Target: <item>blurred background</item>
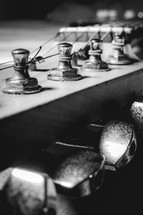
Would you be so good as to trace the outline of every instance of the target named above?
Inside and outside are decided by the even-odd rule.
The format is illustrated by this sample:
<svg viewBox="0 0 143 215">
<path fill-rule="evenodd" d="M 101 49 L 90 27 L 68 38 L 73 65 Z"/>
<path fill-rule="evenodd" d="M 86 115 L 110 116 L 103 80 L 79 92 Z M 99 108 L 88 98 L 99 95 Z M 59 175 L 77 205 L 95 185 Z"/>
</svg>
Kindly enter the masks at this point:
<svg viewBox="0 0 143 215">
<path fill-rule="evenodd" d="M 16 0 L 2 0 L 0 6 L 0 20 L 19 19 L 45 19 L 52 20 L 60 22 L 66 22 L 73 21 L 73 19 L 78 19 L 95 17 L 106 18 L 112 18 L 112 19 L 121 17 L 124 18 L 124 16 L 128 18 L 137 15 L 142 16 L 143 5 L 143 1 L 139 0 L 112 0 L 51 0 L 53 1 L 43 0 L 38 1 L 30 0 L 26 0 L 22 1 Z"/>
<path fill-rule="evenodd" d="M 38 47 L 54 35 L 55 35 L 60 27 L 66 26 L 71 24 L 92 23 L 103 23 L 111 21 L 130 19 L 137 17 L 143 18 L 143 1 L 139 0 L 85 0 L 50 0 L 52 1 L 44 0 L 37 1 L 31 0 L 1 0 L 0 9 L 0 62 L 11 60 L 11 50 L 17 47 L 22 47 L 30 50 L 31 51 Z M 139 40 L 135 40 L 133 46 L 137 48 L 137 52 L 141 53 L 139 57 L 143 60 L 143 37 Z"/>
</svg>

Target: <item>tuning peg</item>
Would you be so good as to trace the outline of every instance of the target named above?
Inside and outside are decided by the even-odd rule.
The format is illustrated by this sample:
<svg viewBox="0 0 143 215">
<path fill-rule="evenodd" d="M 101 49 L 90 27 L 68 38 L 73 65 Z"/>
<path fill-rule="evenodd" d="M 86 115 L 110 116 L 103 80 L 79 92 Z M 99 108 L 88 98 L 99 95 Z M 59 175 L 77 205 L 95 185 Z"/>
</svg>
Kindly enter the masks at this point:
<svg viewBox="0 0 143 215">
<path fill-rule="evenodd" d="M 105 169 L 113 170 L 114 171 L 127 165 L 132 159 L 133 158 L 136 151 L 137 146 L 137 142 L 133 125 L 125 122 L 119 121 L 111 121 L 106 124 L 105 125 L 102 131 L 100 140 L 99 145 L 99 153 L 100 153 L 105 156 Z"/>
<path fill-rule="evenodd" d="M 96 192 L 101 186 L 103 181 L 104 173 L 104 164 L 105 160 L 104 156 L 103 156 L 92 151 L 78 149 L 69 153 L 62 157 L 54 167 L 50 175 L 54 182 L 56 186 L 59 193 L 77 198 L 89 195 L 92 193 Z"/>
<path fill-rule="evenodd" d="M 130 110 L 130 115 L 133 122 L 134 126 L 136 130 L 136 132 L 138 136 L 138 141 L 139 139 L 142 143 L 143 131 L 143 98 L 140 98 L 138 99 L 132 103 Z"/>
<path fill-rule="evenodd" d="M 125 38 L 122 34 L 118 33 L 115 33 L 114 38 L 112 42 L 112 49 L 113 53 L 111 56 L 110 54 L 108 58 L 108 62 L 109 64 L 118 65 L 124 65 L 131 64 L 132 62 L 132 61 L 127 54 L 124 53 L 125 42 Z"/>
<path fill-rule="evenodd" d="M 47 77 L 49 80 L 60 81 L 75 81 L 81 79 L 81 75 L 77 74 L 77 69 L 72 67 L 71 62 L 72 58 L 71 54 L 72 46 L 70 43 L 68 43 L 63 42 L 58 44 L 59 56 L 59 62 L 58 67 L 51 70 Z"/>
<path fill-rule="evenodd" d="M 33 78 L 29 76 L 28 69 L 29 67 L 28 62 L 28 58 L 30 53 L 29 51 L 25 49 L 20 48 L 12 51 L 12 55 L 14 59 L 14 73 L 12 77 L 7 79 L 6 80 L 6 84 L 3 88 L 3 92 L 5 93 L 12 94 L 30 94 L 39 92 L 41 90 L 41 86 L 38 85 L 38 82 L 36 78 Z"/>
<path fill-rule="evenodd" d="M 84 66 L 83 64 L 82 70 L 90 71 L 101 72 L 109 71 L 110 70 L 107 63 L 102 60 L 101 57 L 102 51 L 100 47 L 101 43 L 101 40 L 99 39 L 92 39 L 90 42 L 90 48 L 88 53 L 89 55 L 89 60 L 85 61 Z"/>
<path fill-rule="evenodd" d="M 1 199 L 4 198 L 4 205 L 2 205 L 1 212 L 6 212 L 7 215 L 13 214 L 17 215 L 21 214 L 22 215 L 34 215 L 32 214 L 39 215 L 45 215 L 49 214 L 56 215 L 57 209 L 57 194 L 55 186 L 52 179 L 46 174 L 37 172 L 35 172 L 21 168 L 15 167 L 16 168 L 11 168 L 9 178 L 5 181 L 5 185 L 2 190 L 1 192 L 2 196 Z M 0 179 L 1 177 L 1 172 L 0 174 Z M 2 211 L 3 209 L 4 207 L 4 211 Z"/>
</svg>

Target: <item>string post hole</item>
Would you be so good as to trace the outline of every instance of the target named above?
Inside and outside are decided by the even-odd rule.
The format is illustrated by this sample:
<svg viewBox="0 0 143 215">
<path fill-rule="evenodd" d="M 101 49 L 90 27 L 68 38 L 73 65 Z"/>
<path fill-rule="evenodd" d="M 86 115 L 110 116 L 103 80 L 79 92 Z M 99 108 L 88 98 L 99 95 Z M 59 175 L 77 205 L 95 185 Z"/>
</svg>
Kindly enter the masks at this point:
<svg viewBox="0 0 143 215">
<path fill-rule="evenodd" d="M 81 75 L 78 74 L 78 69 L 72 67 L 71 63 L 72 59 L 71 51 L 73 46 L 70 43 L 62 42 L 58 44 L 59 58 L 59 60 L 58 67 L 50 70 L 50 72 L 47 77 L 49 80 L 60 81 L 73 81 L 81 79 Z"/>
<path fill-rule="evenodd" d="M 105 62 L 101 59 L 101 55 L 103 51 L 102 52 L 101 45 L 102 41 L 99 39 L 92 39 L 90 42 L 90 48 L 88 52 L 89 56 L 89 59 L 86 61 L 85 62 L 83 66 L 82 67 L 83 70 L 98 72 L 103 72 L 108 71 L 110 70 L 107 63 Z"/>
<path fill-rule="evenodd" d="M 6 79 L 6 84 L 3 88 L 3 92 L 5 93 L 12 94 L 30 94 L 39 92 L 41 90 L 41 86 L 38 85 L 38 82 L 36 78 L 31 78 L 28 72 L 29 67 L 28 64 L 28 58 L 30 53 L 28 50 L 21 48 L 20 48 L 12 51 L 12 55 L 14 59 L 14 63 L 13 67 L 14 69 L 14 73 L 12 77 Z"/>
<path fill-rule="evenodd" d="M 114 36 L 112 43 L 112 47 L 113 53 L 111 56 L 110 54 L 108 58 L 108 62 L 109 64 L 122 65 L 127 65 L 132 63 L 132 61 L 127 54 L 124 53 L 125 41 L 125 36 L 124 38 L 123 34 L 119 33 L 116 33 Z"/>
</svg>

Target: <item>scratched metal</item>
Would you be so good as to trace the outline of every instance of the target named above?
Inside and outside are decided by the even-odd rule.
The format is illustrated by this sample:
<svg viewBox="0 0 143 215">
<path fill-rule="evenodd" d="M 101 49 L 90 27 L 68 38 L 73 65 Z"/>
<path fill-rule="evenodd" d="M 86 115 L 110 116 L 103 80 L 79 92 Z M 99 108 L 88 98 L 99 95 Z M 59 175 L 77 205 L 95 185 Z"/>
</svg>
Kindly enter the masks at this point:
<svg viewBox="0 0 143 215">
<path fill-rule="evenodd" d="M 105 156 L 105 159 L 106 167 L 109 167 L 109 169 L 115 170 L 116 168 L 124 166 L 131 161 L 135 153 L 137 147 L 137 143 L 134 129 L 132 125 L 128 123 L 114 120 L 116 121 L 111 121 L 106 124 L 102 132 L 99 145 L 99 152 Z"/>
<path fill-rule="evenodd" d="M 105 160 L 103 156 L 96 153 L 92 151 L 82 150 L 78 150 L 68 155 L 67 155 L 57 164 L 52 173 L 52 178 L 56 184 L 61 186 L 65 192 L 66 190 L 69 195 L 71 195 L 69 194 L 76 196 L 74 197 L 84 196 L 88 195 L 100 188 L 101 185 L 103 180 L 104 162 Z"/>
</svg>

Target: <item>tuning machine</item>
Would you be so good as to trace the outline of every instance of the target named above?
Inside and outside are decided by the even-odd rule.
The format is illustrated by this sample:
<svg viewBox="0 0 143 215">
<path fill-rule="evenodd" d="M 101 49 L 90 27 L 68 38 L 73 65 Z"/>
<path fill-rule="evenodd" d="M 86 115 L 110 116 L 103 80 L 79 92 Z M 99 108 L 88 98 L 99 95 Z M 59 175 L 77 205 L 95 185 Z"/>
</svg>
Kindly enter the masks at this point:
<svg viewBox="0 0 143 215">
<path fill-rule="evenodd" d="M 90 48 L 88 52 L 89 56 L 89 59 L 85 61 L 84 65 L 82 66 L 82 70 L 88 71 L 101 72 L 105 72 L 110 70 L 107 63 L 105 62 L 101 59 L 102 49 L 100 48 L 101 44 L 102 41 L 99 39 L 92 39 L 90 42 Z"/>
<path fill-rule="evenodd" d="M 58 44 L 59 56 L 59 63 L 57 68 L 54 68 L 50 70 L 50 72 L 47 77 L 49 80 L 58 81 L 74 81 L 78 80 L 82 78 L 77 72 L 78 72 L 78 69 L 72 67 L 71 63 L 72 57 L 71 53 L 72 47 L 72 45 L 70 43 L 62 42 Z"/>
<path fill-rule="evenodd" d="M 78 149 L 68 153 L 61 158 L 54 167 L 50 174 L 50 175 L 54 182 L 57 188 L 58 192 L 71 197 L 76 198 L 77 198 L 90 195 L 91 193 L 95 193 L 101 186 L 103 181 L 104 175 L 104 164 L 105 160 L 104 156 L 88 150 Z"/>
<path fill-rule="evenodd" d="M 5 93 L 12 94 L 29 94 L 36 93 L 40 91 L 41 91 L 41 86 L 38 85 L 38 82 L 36 78 L 31 78 L 28 72 L 29 65 L 28 64 L 28 58 L 30 53 L 29 51 L 25 49 L 20 48 L 12 51 L 12 55 L 14 59 L 14 73 L 12 77 L 7 79 L 6 80 L 6 84 L 3 88 L 3 92 Z"/>
<path fill-rule="evenodd" d="M 135 131 L 132 124 L 116 120 L 106 123 L 102 131 L 100 140 L 99 145 L 99 153 L 100 153 L 105 156 L 105 169 L 113 170 L 114 171 L 120 168 L 122 168 L 126 166 L 132 159 L 133 158 L 137 148 L 137 142 L 136 138 Z"/>
<path fill-rule="evenodd" d="M 26 214 L 33 215 L 33 214 L 37 215 L 41 214 L 42 215 L 46 214 L 45 215 L 49 214 L 56 215 L 57 211 L 57 194 L 55 186 L 52 179 L 46 174 L 32 171 L 21 168 L 16 167 L 14 168 L 8 168 L 10 169 L 2 171 L 0 174 L 1 183 L 3 183 L 3 189 L 2 186 L 0 192 L 2 196 L 4 200 L 3 206 L 0 202 L 1 209 L 0 207 L 2 213 L 9 215 L 10 214 L 20 215 L 18 214 L 24 215 L 28 215 Z M 4 179 L 3 175 L 7 174 L 7 180 L 5 176 L 5 185 L 4 183 Z M 4 212 L 3 210 L 4 207 Z"/>
<path fill-rule="evenodd" d="M 130 108 L 130 115 L 137 133 L 139 142 L 141 141 L 142 143 L 143 131 L 143 98 L 139 98 L 135 100 L 132 104 Z"/>
<path fill-rule="evenodd" d="M 125 42 L 125 38 L 123 34 L 119 33 L 115 33 L 114 38 L 112 42 L 112 49 L 113 53 L 111 56 L 110 54 L 108 58 L 108 62 L 109 64 L 118 65 L 127 65 L 132 63 L 132 61 L 127 54 L 124 53 Z"/>
</svg>

